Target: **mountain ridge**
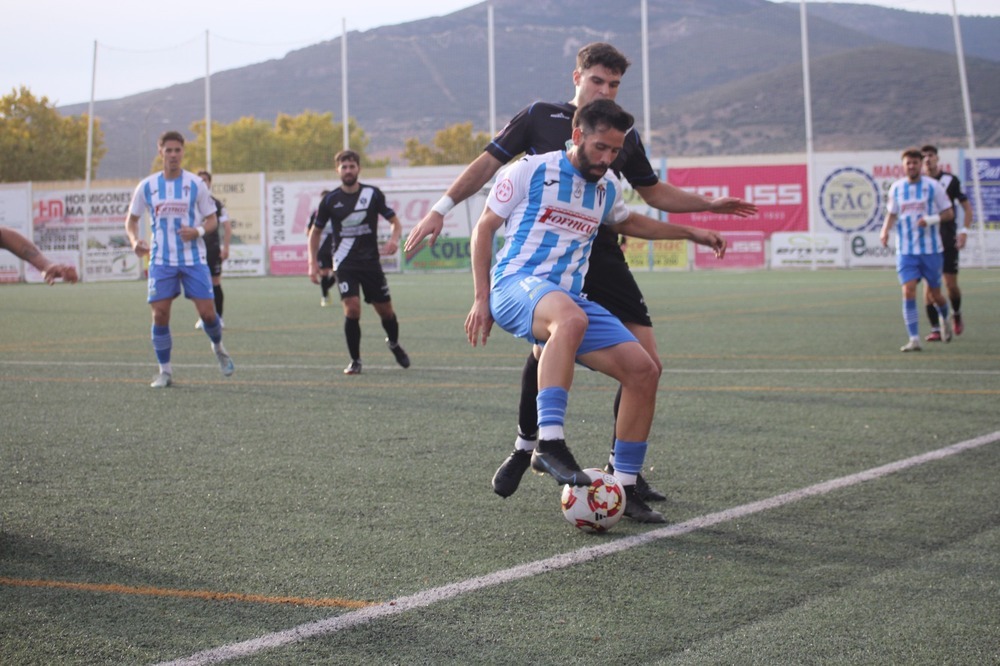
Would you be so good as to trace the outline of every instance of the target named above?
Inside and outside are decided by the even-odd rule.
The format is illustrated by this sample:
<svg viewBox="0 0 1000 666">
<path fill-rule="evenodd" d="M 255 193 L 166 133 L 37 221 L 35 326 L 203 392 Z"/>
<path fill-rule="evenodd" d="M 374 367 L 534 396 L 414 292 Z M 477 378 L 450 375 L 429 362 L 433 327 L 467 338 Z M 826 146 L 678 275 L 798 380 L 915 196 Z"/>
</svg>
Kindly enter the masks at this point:
<svg viewBox="0 0 1000 666">
<path fill-rule="evenodd" d="M 651 153 L 684 156 L 804 151 L 804 124 L 798 6 L 758 0 L 676 0 L 649 5 Z M 902 147 L 916 136 L 932 138 L 943 146 L 961 144 L 965 134 L 954 51 L 951 17 L 838 3 L 808 4 L 814 127 L 819 150 L 845 150 Z M 369 153 L 397 160 L 407 137 L 429 142 L 437 131 L 455 123 L 471 121 L 477 131 L 489 130 L 486 2 L 450 14 L 347 34 L 350 114 L 370 138 Z M 611 14 L 584 0 L 494 0 L 496 67 L 496 121 L 499 127 L 524 105 L 539 99 L 570 99 L 576 50 L 589 41 L 610 41 L 633 60 L 617 99 L 642 122 L 639 4 Z M 340 41 L 339 37 L 290 52 L 285 57 L 212 74 L 212 120 L 226 124 L 244 115 L 272 121 L 279 112 L 296 115 L 306 110 L 329 111 L 340 121 L 341 91 Z M 151 114 L 185 131 L 204 114 L 204 78 L 123 98 L 95 102 L 95 115 L 101 119 L 108 151 L 97 172 L 101 178 L 142 176 L 147 172 L 151 147 L 137 146 L 136 136 L 151 145 L 155 140 L 143 123 Z M 1000 145 L 1000 39 L 1000 18 L 961 17 L 978 144 Z M 79 114 L 88 108 L 83 104 L 60 107 L 62 113 Z"/>
</svg>

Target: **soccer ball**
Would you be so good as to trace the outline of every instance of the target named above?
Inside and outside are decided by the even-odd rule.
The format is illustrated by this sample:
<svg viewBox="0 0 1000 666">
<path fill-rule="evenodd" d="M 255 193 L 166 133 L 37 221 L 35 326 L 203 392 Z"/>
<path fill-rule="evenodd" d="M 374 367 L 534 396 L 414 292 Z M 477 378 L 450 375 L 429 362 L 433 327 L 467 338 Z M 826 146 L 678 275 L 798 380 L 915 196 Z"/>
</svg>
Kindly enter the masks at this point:
<svg viewBox="0 0 1000 666">
<path fill-rule="evenodd" d="M 594 480 L 589 486 L 577 486 L 565 485 L 562 490 L 561 501 L 562 512 L 567 521 L 583 531 L 594 533 L 602 533 L 612 528 L 622 517 L 626 502 L 624 487 L 614 476 L 596 468 L 589 468 L 585 470 Z"/>
</svg>

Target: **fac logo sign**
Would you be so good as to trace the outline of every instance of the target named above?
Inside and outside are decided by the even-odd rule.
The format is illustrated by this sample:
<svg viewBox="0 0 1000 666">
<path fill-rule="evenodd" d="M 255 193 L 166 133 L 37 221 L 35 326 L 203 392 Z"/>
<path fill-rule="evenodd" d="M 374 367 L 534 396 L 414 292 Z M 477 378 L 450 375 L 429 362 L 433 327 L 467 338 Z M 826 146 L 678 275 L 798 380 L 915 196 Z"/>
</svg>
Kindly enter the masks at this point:
<svg viewBox="0 0 1000 666">
<path fill-rule="evenodd" d="M 845 167 L 836 170 L 827 177 L 822 186 L 820 193 L 820 209 L 823 219 L 833 228 L 842 232 L 859 232 L 870 228 L 876 224 L 881 206 L 881 195 L 877 183 L 867 172 L 855 167 Z"/>
</svg>

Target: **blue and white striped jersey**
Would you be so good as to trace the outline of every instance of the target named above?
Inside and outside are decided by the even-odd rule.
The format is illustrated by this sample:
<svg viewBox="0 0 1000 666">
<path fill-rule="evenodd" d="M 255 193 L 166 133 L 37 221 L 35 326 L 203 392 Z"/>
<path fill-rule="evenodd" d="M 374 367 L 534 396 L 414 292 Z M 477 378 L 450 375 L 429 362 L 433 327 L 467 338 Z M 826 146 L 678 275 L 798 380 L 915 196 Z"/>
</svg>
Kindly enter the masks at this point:
<svg viewBox="0 0 1000 666">
<path fill-rule="evenodd" d="M 505 220 L 505 245 L 498 251 L 492 277 L 494 283 L 505 276 L 517 273 L 536 275 L 556 284 L 575 294 L 580 294 L 594 239 L 601 224 L 612 224 L 623 221 L 630 213 L 623 200 L 621 183 L 610 170 L 598 182 L 588 182 L 571 163 L 563 150 L 523 158 L 501 172 L 488 197 L 487 207 Z"/>
<path fill-rule="evenodd" d="M 150 264 L 177 266 L 206 265 L 206 250 L 203 238 L 199 237 L 192 241 L 182 241 L 179 231 L 183 226 L 192 227 L 201 223 L 204 218 L 216 213 L 216 205 L 211 196 L 210 189 L 196 174 L 184 170 L 178 178 L 167 181 L 162 171 L 147 177 L 137 186 L 131 202 L 130 213 L 140 218 L 148 211 L 151 221 Z"/>
<path fill-rule="evenodd" d="M 896 251 L 898 255 L 919 255 L 940 253 L 944 250 L 938 225 L 918 227 L 918 221 L 927 215 L 938 214 L 953 206 L 943 186 L 935 179 L 922 175 L 918 182 L 912 183 L 906 178 L 895 181 L 889 189 L 887 206 L 888 212 L 896 215 Z"/>
</svg>

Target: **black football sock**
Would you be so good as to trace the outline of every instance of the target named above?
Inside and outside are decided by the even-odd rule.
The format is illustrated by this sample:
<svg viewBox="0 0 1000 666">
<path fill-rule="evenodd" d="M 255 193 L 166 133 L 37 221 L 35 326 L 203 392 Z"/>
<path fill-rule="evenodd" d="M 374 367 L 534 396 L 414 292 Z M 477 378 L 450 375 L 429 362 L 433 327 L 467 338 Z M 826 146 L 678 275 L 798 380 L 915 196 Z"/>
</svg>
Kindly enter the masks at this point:
<svg viewBox="0 0 1000 666">
<path fill-rule="evenodd" d="M 612 436 L 612 440 L 611 455 L 613 460 L 615 447 L 616 435 L 616 425 L 619 412 L 623 389 L 621 385 L 619 385 L 613 405 L 614 425 L 614 430 Z"/>
<path fill-rule="evenodd" d="M 325 298 L 329 296 L 330 287 L 334 285 L 336 281 L 336 278 L 332 276 L 322 276 L 321 281 L 322 296 Z"/>
<path fill-rule="evenodd" d="M 381 320 L 382 326 L 386 333 L 390 345 L 394 346 L 398 344 L 399 329 L 397 316 L 393 315 L 391 318 L 383 319 Z"/>
<path fill-rule="evenodd" d="M 354 360 L 360 360 L 360 345 L 361 335 L 360 320 L 345 317 L 344 331 L 350 356 Z"/>
<path fill-rule="evenodd" d="M 926 311 L 932 330 L 940 327 L 939 315 L 938 313 L 937 306 L 933 304 L 926 304 Z"/>
<path fill-rule="evenodd" d="M 214 285 L 213 289 L 214 291 L 214 299 L 216 312 L 220 318 L 223 314 L 223 304 L 224 298 L 223 291 L 221 285 Z"/>
<path fill-rule="evenodd" d="M 526 439 L 535 439 L 538 431 L 537 398 L 538 390 L 538 361 L 532 352 L 526 361 L 522 371 L 518 426 L 520 435 Z"/>
</svg>

